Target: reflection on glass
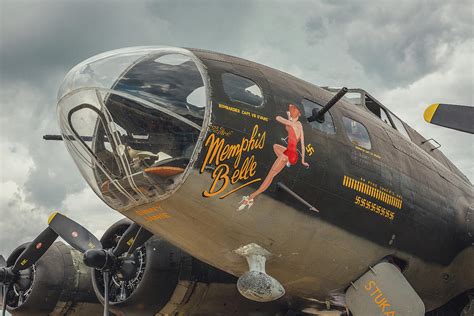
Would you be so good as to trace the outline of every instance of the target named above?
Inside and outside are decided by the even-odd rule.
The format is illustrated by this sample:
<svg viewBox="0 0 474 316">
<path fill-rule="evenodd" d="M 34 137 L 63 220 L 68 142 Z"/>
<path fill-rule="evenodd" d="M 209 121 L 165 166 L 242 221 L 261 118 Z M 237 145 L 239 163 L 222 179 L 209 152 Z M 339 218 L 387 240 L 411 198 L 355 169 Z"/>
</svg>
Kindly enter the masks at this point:
<svg viewBox="0 0 474 316">
<path fill-rule="evenodd" d="M 384 109 L 382 108 L 380 108 L 380 117 L 383 122 L 392 127 L 392 126 L 388 117 L 388 115 Z"/>
<path fill-rule="evenodd" d="M 247 78 L 242 77 L 231 73 L 224 73 L 222 76 L 224 90 L 230 100 L 239 102 L 251 105 L 257 107 L 263 105 L 263 95 L 261 90 L 255 82 Z"/>
<path fill-rule="evenodd" d="M 404 136 L 408 139 L 410 140 L 410 139 L 409 135 L 404 126 L 401 120 L 397 117 L 392 114 L 391 116 L 393 121 L 395 125 L 397 130 Z"/>
<path fill-rule="evenodd" d="M 123 74 L 113 87 L 114 90 L 122 91 L 166 108 L 200 125 L 202 124 L 206 99 L 204 92 L 193 96 L 192 103 L 188 102 L 188 97 L 199 88 L 204 87 L 203 81 L 200 73 L 195 63 L 187 56 L 179 54 L 162 54 L 164 53 L 145 56 L 137 62 Z"/>
<path fill-rule="evenodd" d="M 61 108 L 69 111 L 62 113 L 62 121 L 63 135 L 73 156 L 89 183 L 104 200 L 115 207 L 123 207 L 131 203 L 138 202 L 161 195 L 172 189 L 189 162 L 198 139 L 200 131 L 183 120 L 177 115 L 169 114 L 114 93 L 95 90 L 97 99 L 93 102 L 76 105 L 67 103 L 68 99 L 62 101 Z M 90 100 L 90 91 L 85 90 L 77 94 L 84 94 L 83 98 L 76 96 L 77 100 L 86 99 Z"/>
<path fill-rule="evenodd" d="M 335 128 L 333 122 L 332 115 L 328 112 L 327 112 L 324 117 L 324 122 L 313 121 L 311 122 L 310 123 L 312 127 L 329 134 L 335 134 Z M 314 108 L 315 109 L 319 111 L 322 107 L 322 106 L 314 102 L 310 101 L 306 99 L 303 99 L 302 103 L 304 108 L 305 113 L 305 117 L 308 118 L 312 116 L 312 112 Z"/>
<path fill-rule="evenodd" d="M 153 201 L 166 196 L 178 188 L 185 175 L 185 171 L 190 163 L 202 128 L 206 106 L 208 101 L 202 73 L 196 63 L 197 59 L 190 53 L 180 49 L 148 49 L 128 50 L 109 53 L 94 57 L 75 67 L 66 77 L 59 94 L 58 111 L 62 135 L 68 149 L 84 177 L 99 197 L 112 207 L 121 210 Z"/>
<path fill-rule="evenodd" d="M 347 117 L 343 117 L 343 124 L 348 137 L 354 145 L 362 147 L 371 150 L 371 143 L 369 135 L 367 129 L 360 123 Z"/>
</svg>

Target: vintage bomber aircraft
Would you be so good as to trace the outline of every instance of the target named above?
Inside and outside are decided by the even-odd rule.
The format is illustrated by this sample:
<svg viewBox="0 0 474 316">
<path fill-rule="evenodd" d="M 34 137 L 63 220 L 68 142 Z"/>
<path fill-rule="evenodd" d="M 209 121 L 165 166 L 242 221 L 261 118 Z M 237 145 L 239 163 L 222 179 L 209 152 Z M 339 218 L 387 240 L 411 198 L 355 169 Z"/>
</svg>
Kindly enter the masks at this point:
<svg viewBox="0 0 474 316">
<path fill-rule="evenodd" d="M 85 179 L 104 202 L 133 221 L 115 245 L 103 245 L 83 227 L 58 212 L 52 215 L 44 234 L 54 239 L 58 234 L 84 254 L 84 263 L 100 272 L 98 280 L 107 310 L 117 304 L 102 285 L 132 269 L 134 252 L 152 235 L 156 235 L 212 266 L 238 277 L 237 288 L 244 297 L 267 305 L 284 303 L 291 311 L 317 314 L 324 309 L 359 315 L 421 315 L 436 308 L 437 315 L 454 311 L 469 313 L 474 285 L 474 214 L 473 187 L 469 181 L 441 152 L 364 90 L 321 88 L 274 69 L 232 56 L 195 49 L 140 47 L 108 52 L 91 58 L 73 68 L 66 77 L 59 91 L 58 114 L 63 140 Z M 30 263 L 43 254 L 41 249 L 32 255 Z M 6 268 L 5 281 L 14 278 Z"/>
</svg>

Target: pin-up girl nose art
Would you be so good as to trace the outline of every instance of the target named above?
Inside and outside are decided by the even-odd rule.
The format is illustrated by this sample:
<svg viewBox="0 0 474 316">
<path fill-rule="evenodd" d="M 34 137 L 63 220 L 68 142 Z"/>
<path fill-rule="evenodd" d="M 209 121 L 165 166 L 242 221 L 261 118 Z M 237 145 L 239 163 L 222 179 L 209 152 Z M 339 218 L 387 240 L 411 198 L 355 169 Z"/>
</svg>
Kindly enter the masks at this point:
<svg viewBox="0 0 474 316">
<path fill-rule="evenodd" d="M 257 190 L 248 196 L 243 196 L 238 208 L 238 210 L 243 210 L 252 207 L 254 202 L 254 199 L 268 188 L 272 182 L 275 176 L 279 174 L 284 168 L 286 166 L 290 167 L 298 162 L 298 153 L 297 146 L 299 142 L 301 145 L 301 163 L 307 168 L 309 168 L 309 164 L 305 160 L 305 149 L 303 128 L 299 118 L 301 114 L 300 110 L 293 104 L 289 104 L 286 118 L 279 116 L 276 117 L 276 121 L 283 124 L 288 134 L 287 141 L 287 147 L 279 144 L 274 144 L 273 147 L 276 157 L 276 159 L 265 179 Z"/>
</svg>

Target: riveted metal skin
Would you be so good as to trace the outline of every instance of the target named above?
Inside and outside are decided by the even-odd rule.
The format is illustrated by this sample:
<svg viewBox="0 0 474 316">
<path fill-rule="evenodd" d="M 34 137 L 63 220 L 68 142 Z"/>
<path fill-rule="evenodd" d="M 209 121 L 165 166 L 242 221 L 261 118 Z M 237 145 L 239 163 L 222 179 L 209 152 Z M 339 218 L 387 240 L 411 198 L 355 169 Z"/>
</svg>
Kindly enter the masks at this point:
<svg viewBox="0 0 474 316">
<path fill-rule="evenodd" d="M 122 192 L 109 190 L 109 182 L 95 184 L 95 191 L 106 200 L 104 194 L 137 195 L 136 203 L 123 202 L 117 210 L 130 219 L 194 257 L 238 278 L 249 270 L 246 260 L 233 251 L 245 245 L 256 243 L 274 255 L 266 262 L 266 272 L 280 282 L 286 292 L 282 300 L 293 302 L 301 299 L 325 301 L 336 292 L 342 292 L 371 267 L 388 257 L 394 257 L 404 265 L 403 275 L 422 299 L 428 311 L 442 305 L 451 298 L 474 287 L 474 271 L 466 267 L 474 261 L 473 223 L 470 208 L 474 203 L 474 189 L 465 176 L 437 149 L 433 149 L 420 134 L 404 123 L 409 139 L 374 115 L 365 105 L 354 105 L 343 97 L 325 115 L 325 122 L 334 122 L 330 133 L 306 120 L 304 102 L 323 106 L 334 96 L 332 92 L 269 67 L 231 56 L 197 49 L 179 50 L 194 61 L 202 77 L 206 91 L 202 119 L 191 124 L 178 115 L 158 116 L 162 122 L 186 131 L 182 124 L 192 126 L 195 136 L 185 160 L 173 156 L 180 163 L 174 176 L 154 182 L 155 188 L 170 186 L 163 194 L 128 184 L 131 175 L 115 181 L 123 183 Z M 240 78 L 240 83 L 254 82 L 261 95 L 244 89 L 240 96 L 230 95 L 224 83 L 231 78 Z M 290 117 L 292 112 L 299 112 L 299 137 L 290 137 L 290 132 L 281 122 Z M 351 140 L 349 132 L 357 134 L 356 123 L 364 127 L 370 139 L 370 146 L 365 147 Z M 115 87 L 141 86 L 127 79 L 127 71 L 135 74 L 140 65 L 138 60 L 118 78 Z M 274 166 L 277 158 L 284 159 L 282 152 L 288 152 L 291 143 L 298 143 L 288 156 L 286 167 L 279 162 L 277 175 Z M 128 96 L 135 106 L 139 102 L 120 91 L 110 105 L 105 98 L 104 107 L 115 105 Z M 269 174 L 275 178 L 257 197 L 253 198 Z M 152 175 L 136 172 L 141 181 Z M 167 130 L 164 140 L 177 135 Z M 300 148 L 303 133 L 305 146 Z M 257 98 L 260 104 L 249 104 Z"/>
</svg>

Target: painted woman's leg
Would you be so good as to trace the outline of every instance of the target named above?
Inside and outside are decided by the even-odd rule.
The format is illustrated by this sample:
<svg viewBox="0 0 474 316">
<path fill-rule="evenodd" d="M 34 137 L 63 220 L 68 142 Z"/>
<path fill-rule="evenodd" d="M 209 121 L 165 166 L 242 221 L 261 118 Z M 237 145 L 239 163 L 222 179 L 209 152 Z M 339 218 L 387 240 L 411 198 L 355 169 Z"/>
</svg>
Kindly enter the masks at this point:
<svg viewBox="0 0 474 316">
<path fill-rule="evenodd" d="M 286 149 L 287 148 L 283 146 L 278 144 L 274 144 L 273 147 L 274 152 L 277 157 L 278 157 L 283 154 Z"/>
<path fill-rule="evenodd" d="M 276 175 L 278 175 L 285 166 L 288 161 L 288 157 L 286 155 L 282 154 L 278 156 L 278 157 L 275 161 L 266 177 L 258 189 L 249 196 L 249 199 L 253 199 L 263 192 L 269 187 L 273 180 Z"/>
</svg>

